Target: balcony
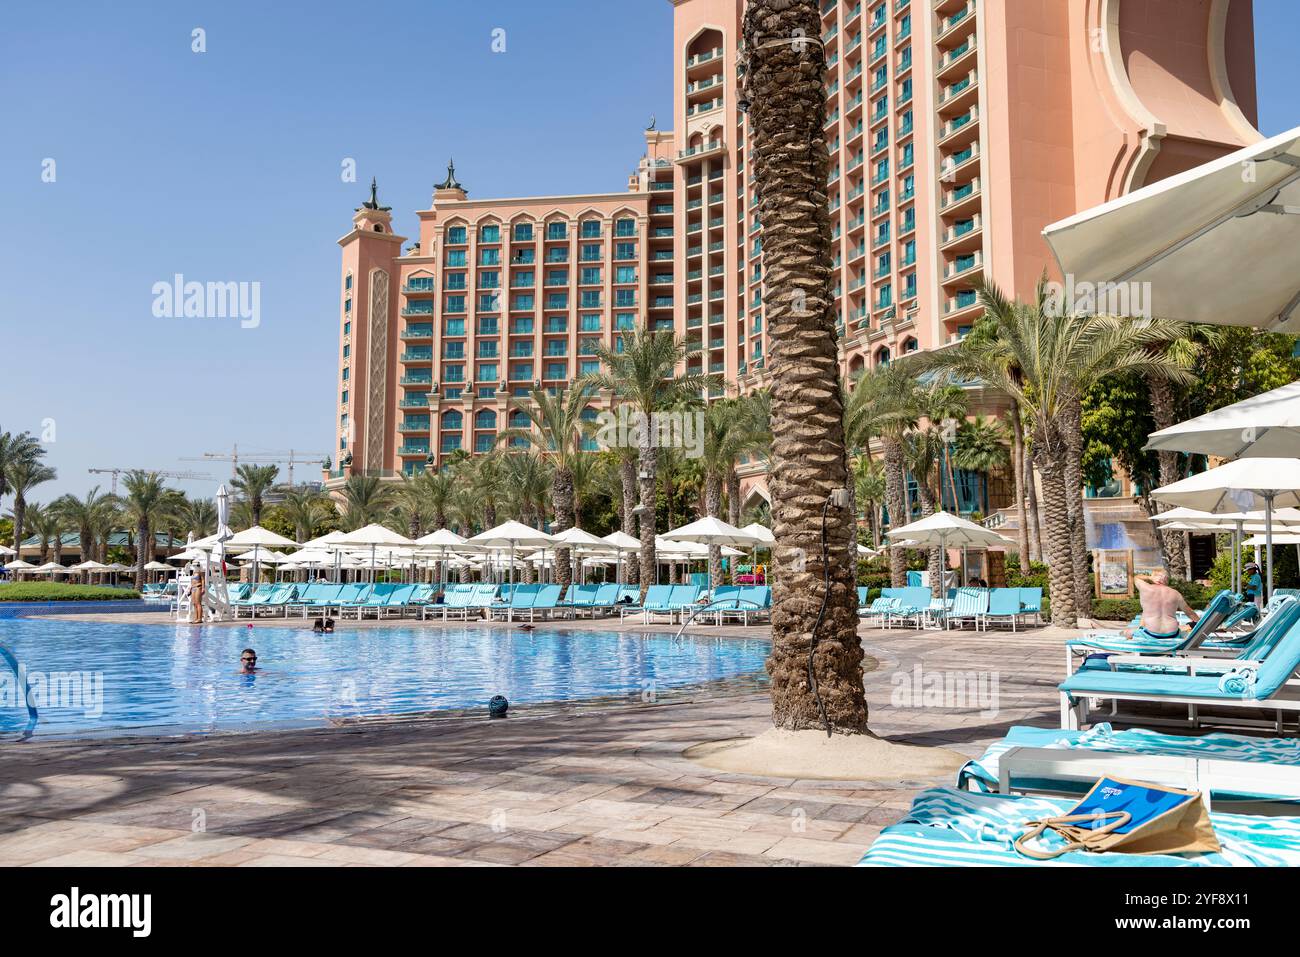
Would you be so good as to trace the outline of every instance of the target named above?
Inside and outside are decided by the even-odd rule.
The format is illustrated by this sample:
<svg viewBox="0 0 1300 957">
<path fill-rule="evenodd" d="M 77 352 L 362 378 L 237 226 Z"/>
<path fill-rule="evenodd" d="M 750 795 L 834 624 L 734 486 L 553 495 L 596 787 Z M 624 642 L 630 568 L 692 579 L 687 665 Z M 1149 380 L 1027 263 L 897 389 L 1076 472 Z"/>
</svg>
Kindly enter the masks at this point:
<svg viewBox="0 0 1300 957">
<path fill-rule="evenodd" d="M 977 48 L 977 36 L 973 33 L 958 45 L 944 51 L 939 58 L 937 67 L 937 79 L 942 83 L 948 83 L 961 74 L 963 66 L 968 68 L 973 65 L 975 61 L 973 56 Z"/>
<path fill-rule="evenodd" d="M 402 330 L 400 334 L 400 338 L 406 341 L 431 339 L 433 334 L 432 325 L 411 325 Z"/>
<path fill-rule="evenodd" d="M 962 318 L 976 315 L 981 310 L 977 293 L 972 290 L 964 290 L 944 300 L 944 320 Z"/>
<path fill-rule="evenodd" d="M 427 295 L 436 292 L 432 279 L 424 280 L 411 280 L 401 286 L 401 292 L 405 295 Z"/>
<path fill-rule="evenodd" d="M 976 5 L 975 0 L 968 0 L 968 2 L 954 12 L 941 18 L 936 39 L 939 41 L 954 40 L 975 31 L 975 17 Z"/>
<path fill-rule="evenodd" d="M 676 161 L 679 165 L 723 154 L 726 148 L 724 140 L 719 139 L 711 141 L 679 151 Z"/>
<path fill-rule="evenodd" d="M 398 448 L 398 454 L 405 457 L 410 456 L 429 456 L 429 447 L 426 445 L 410 445 L 404 444 Z"/>
<path fill-rule="evenodd" d="M 945 87 L 941 91 L 937 105 L 941 111 L 958 110 L 964 110 L 975 103 L 978 98 L 978 74 L 977 70 L 972 70 L 965 77 Z"/>
<path fill-rule="evenodd" d="M 943 231 L 941 242 L 941 248 L 947 251 L 979 246 L 982 233 L 982 217 L 979 213 L 969 218 L 957 221 Z"/>
<path fill-rule="evenodd" d="M 978 207 L 981 194 L 981 180 L 977 177 L 969 182 L 944 192 L 941 202 L 941 211 L 946 215 L 957 215 L 968 210 L 972 211 Z"/>
<path fill-rule="evenodd" d="M 405 386 L 431 386 L 433 381 L 431 374 L 425 375 L 408 375 L 402 376 L 399 380 L 399 384 Z"/>
<path fill-rule="evenodd" d="M 433 358 L 432 352 L 432 348 L 409 348 L 402 352 L 399 357 L 400 361 L 407 363 L 431 363 Z"/>
<path fill-rule="evenodd" d="M 979 141 L 973 141 L 962 150 L 944 157 L 940 164 L 941 174 L 946 175 L 951 174 L 973 160 L 978 159 L 979 155 Z"/>
<path fill-rule="evenodd" d="M 967 112 L 940 124 L 938 132 L 938 141 L 940 146 L 954 148 L 978 139 L 978 127 L 979 111 L 977 105 L 973 105 Z"/>
<path fill-rule="evenodd" d="M 969 282 L 972 275 L 978 271 L 982 270 L 983 264 L 983 258 L 982 251 L 978 250 L 960 255 L 950 262 L 945 263 L 943 280 L 945 284 L 958 279 Z"/>
<path fill-rule="evenodd" d="M 433 302 L 412 304 L 403 307 L 400 311 L 400 315 L 405 318 L 428 316 L 433 316 Z"/>
<path fill-rule="evenodd" d="M 693 68 L 710 62 L 721 57 L 723 53 L 723 48 L 715 48 L 688 58 L 686 62 L 686 66 L 688 70 Z"/>
</svg>

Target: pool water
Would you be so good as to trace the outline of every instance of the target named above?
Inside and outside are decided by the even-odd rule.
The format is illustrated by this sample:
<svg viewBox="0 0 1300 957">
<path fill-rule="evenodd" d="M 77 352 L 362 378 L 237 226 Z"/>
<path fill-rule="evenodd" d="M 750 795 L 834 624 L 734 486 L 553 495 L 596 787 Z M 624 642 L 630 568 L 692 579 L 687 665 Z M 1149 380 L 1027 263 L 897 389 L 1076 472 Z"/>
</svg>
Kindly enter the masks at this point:
<svg viewBox="0 0 1300 957">
<path fill-rule="evenodd" d="M 360 717 L 485 708 L 492 695 L 505 695 L 512 706 L 602 698 L 648 699 L 678 688 L 745 676 L 761 680 L 768 640 L 629 634 L 607 631 L 524 630 L 478 627 L 357 629 L 316 636 L 309 628 L 273 627 L 239 628 L 22 620 L 0 621 L 0 644 L 10 649 L 22 668 L 38 717 L 34 736 L 206 732 L 276 726 L 307 726 Z M 0 656 L 0 733 L 22 732 L 28 726 L 28 711 L 12 670 Z M 238 675 L 241 649 L 256 648 L 260 674 Z"/>
</svg>

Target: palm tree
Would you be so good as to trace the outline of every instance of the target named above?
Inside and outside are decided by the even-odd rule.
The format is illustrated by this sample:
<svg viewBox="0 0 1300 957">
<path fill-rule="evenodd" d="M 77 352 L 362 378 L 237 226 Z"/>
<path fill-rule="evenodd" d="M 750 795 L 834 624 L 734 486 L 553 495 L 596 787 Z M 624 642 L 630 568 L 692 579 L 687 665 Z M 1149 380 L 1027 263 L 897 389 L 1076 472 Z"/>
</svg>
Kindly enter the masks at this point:
<svg viewBox="0 0 1300 957">
<path fill-rule="evenodd" d="M 197 539 L 213 534 L 217 529 L 218 519 L 216 505 L 213 499 L 205 498 L 186 498 L 179 509 L 178 518 L 181 532 L 192 535 Z"/>
<path fill-rule="evenodd" d="M 325 521 L 337 512 L 330 498 L 320 490 L 309 488 L 290 488 L 285 493 L 284 498 L 279 507 L 279 514 L 287 522 L 293 526 L 296 540 L 304 543 L 315 537 L 315 529 L 318 524 Z"/>
<path fill-rule="evenodd" d="M 112 496 L 100 493 L 99 486 L 94 486 L 83 499 L 69 493 L 62 496 L 51 503 L 51 508 L 59 510 L 68 529 L 77 529 L 81 561 L 96 559 L 95 540 L 96 527 L 101 524 L 104 518 L 115 510 L 116 503 Z"/>
<path fill-rule="evenodd" d="M 608 390 L 630 409 L 637 439 L 639 503 L 637 510 L 641 547 L 639 574 L 642 596 L 656 578 L 655 541 L 657 531 L 655 484 L 658 461 L 656 415 L 677 406 L 697 402 L 701 394 L 715 381 L 714 377 L 692 373 L 678 374 L 678 366 L 701 349 L 698 344 L 689 345 L 676 339 L 671 331 L 638 327 L 620 333 L 619 347 L 612 349 L 602 346 L 596 351 L 604 370 L 585 379 L 598 388 Z"/>
<path fill-rule="evenodd" d="M 857 636 L 856 596 L 849 553 L 856 539 L 847 517 L 831 501 L 849 485 L 832 288 L 831 228 L 826 192 L 829 161 L 825 137 L 824 48 L 817 41 L 821 26 L 818 0 L 751 0 L 744 10 L 744 95 L 751 105 L 749 143 L 763 229 L 764 305 L 770 340 L 772 451 L 769 481 L 774 503 L 776 576 L 772 617 L 772 654 L 768 661 L 775 726 L 792 730 L 817 728 L 844 733 L 865 733 L 868 715 L 862 676 L 862 648 Z M 815 42 L 781 42 L 790 37 L 809 37 Z"/>
<path fill-rule="evenodd" d="M 253 525 L 261 525 L 264 494 L 274 486 L 279 473 L 278 465 L 246 465 L 237 467 L 236 476 L 231 482 L 231 487 L 240 493 L 249 504 Z"/>
<path fill-rule="evenodd" d="M 704 510 L 706 515 L 721 518 L 723 488 L 735 474 L 736 463 L 740 456 L 754 449 L 758 441 L 752 431 L 752 420 L 744 403 L 736 399 L 726 399 L 711 402 L 705 409 L 701 464 L 704 475 Z M 709 545 L 710 579 L 716 587 L 722 583 L 721 546 Z M 735 520 L 739 519 L 738 481 L 734 499 Z"/>
<path fill-rule="evenodd" d="M 424 527 L 430 515 L 428 500 L 419 475 L 403 474 L 401 484 L 395 488 L 394 497 L 396 502 L 395 507 L 398 519 L 405 527 L 405 534 L 412 539 L 416 539 L 424 535 Z"/>
<path fill-rule="evenodd" d="M 923 411 L 932 428 L 941 430 L 942 439 L 939 450 L 941 473 L 939 484 L 938 507 L 940 511 L 946 507 L 943 492 L 945 478 L 952 503 L 952 511 L 959 512 L 953 463 L 951 455 L 951 445 L 955 436 L 954 431 L 965 418 L 968 404 L 965 390 L 953 383 L 940 380 L 935 382 L 926 389 L 923 398 Z"/>
<path fill-rule="evenodd" d="M 472 474 L 469 478 L 480 494 L 480 504 L 484 528 L 491 528 L 499 524 L 497 514 L 498 504 L 505 496 L 505 474 L 502 458 L 502 452 L 498 449 L 494 449 L 473 459 Z"/>
<path fill-rule="evenodd" d="M 887 506 L 890 527 L 898 528 L 910 521 L 911 510 L 907 494 L 904 438 L 917 424 L 923 412 L 923 390 L 915 377 L 913 364 L 900 362 L 878 365 L 857 379 L 847 402 L 845 414 L 845 431 L 850 444 L 856 448 L 869 449 L 872 438 L 879 438 L 883 455 Z M 893 548 L 888 551 L 892 583 L 896 588 L 906 584 L 907 556 L 903 549 Z"/>
<path fill-rule="evenodd" d="M 54 510 L 33 501 L 27 505 L 25 511 L 25 523 L 34 535 L 39 546 L 39 557 L 37 564 L 42 565 L 49 561 L 51 540 L 60 538 L 62 529 L 62 521 Z"/>
<path fill-rule="evenodd" d="M 994 284 L 983 285 L 979 291 L 987 322 L 993 323 L 980 350 L 980 375 L 996 389 L 1010 396 L 1033 423 L 1033 450 L 1042 482 L 1046 558 L 1050 569 L 1052 623 L 1073 628 L 1079 614 L 1089 614 L 1092 594 L 1082 512 L 1082 444 L 1080 414 L 1082 396 L 1103 377 L 1127 373 L 1157 373 L 1184 382 L 1189 376 L 1166 354 L 1151 351 L 1152 344 L 1180 337 L 1185 326 L 1162 320 L 1133 321 L 1106 316 L 1075 316 L 1058 314 L 1047 308 L 1046 283 L 1040 280 L 1034 302 L 1026 304 L 1009 301 Z M 937 356 L 935 363 L 959 366 L 966 359 L 959 348 L 950 360 Z"/>
<path fill-rule="evenodd" d="M 10 472 L 13 467 L 22 462 L 29 462 L 37 460 L 44 454 L 44 449 L 30 433 L 24 432 L 15 435 L 0 430 L 0 500 L 12 492 Z"/>
<path fill-rule="evenodd" d="M 1223 332 L 1219 327 L 1205 325 L 1196 327 L 1187 335 L 1156 346 L 1181 367 L 1190 368 L 1205 349 L 1214 347 L 1225 341 Z M 1174 381 L 1165 374 L 1149 373 L 1146 378 L 1153 421 L 1157 431 L 1177 424 L 1179 405 Z M 1171 577 L 1186 580 L 1189 576 L 1184 547 L 1186 533 L 1162 529 L 1158 533 L 1164 563 Z M 1156 453 L 1160 486 L 1171 484 L 1181 478 L 1178 452 L 1161 450 Z M 1150 496 L 1143 496 L 1143 505 L 1151 501 Z M 1158 512 L 1170 506 L 1157 505 Z"/>
<path fill-rule="evenodd" d="M 982 475 L 982 510 L 986 518 L 990 511 L 989 488 L 991 473 L 997 469 L 1005 467 L 1011 460 L 1008 432 L 997 419 L 978 416 L 972 421 L 965 422 L 957 431 L 953 461 L 958 468 Z"/>
<path fill-rule="evenodd" d="M 551 489 L 555 517 L 553 532 L 562 532 L 574 526 L 575 512 L 574 470 L 577 458 L 584 455 L 583 439 L 592 429 L 583 415 L 595 395 L 596 387 L 591 381 L 579 380 L 561 394 L 553 396 L 544 389 L 533 390 L 528 398 L 512 400 L 511 409 L 523 412 L 532 428 L 509 428 L 498 435 L 498 441 L 508 442 L 518 438 L 524 440 L 541 455 L 549 459 L 553 467 Z M 569 548 L 558 548 L 555 557 L 556 581 L 565 593 L 572 580 Z"/>
<path fill-rule="evenodd" d="M 23 537 L 27 507 L 27 496 L 37 486 L 57 478 L 55 469 L 40 462 L 38 457 L 18 458 L 7 466 L 7 482 L 14 499 L 11 511 L 14 531 L 14 548 L 18 552 Z"/>
<path fill-rule="evenodd" d="M 353 531 L 369 524 L 381 523 L 386 519 L 394 501 L 392 487 L 383 483 L 377 475 L 355 475 L 348 478 L 341 491 L 343 499 L 343 512 L 341 525 L 344 530 Z"/>
<path fill-rule="evenodd" d="M 917 488 L 917 495 L 923 517 L 928 517 L 936 513 L 936 497 L 935 486 L 931 484 L 933 476 L 938 472 L 940 488 L 942 484 L 942 462 L 945 443 L 941 429 L 933 424 L 921 429 L 916 429 L 906 434 L 903 441 L 905 460 Z M 936 598 L 943 595 L 946 560 L 943 549 L 932 547 L 927 550 L 927 562 L 930 582 Z"/>
<path fill-rule="evenodd" d="M 866 455 L 858 456 L 854 469 L 855 497 L 858 510 L 866 513 L 872 548 L 878 548 L 880 543 L 879 526 L 879 510 L 886 498 L 886 482 L 883 468 Z"/>
<path fill-rule="evenodd" d="M 158 473 L 132 469 L 123 476 L 124 489 L 123 504 L 124 515 L 133 524 L 136 540 L 136 566 L 135 579 L 137 583 L 144 582 L 144 566 L 153 558 L 154 544 L 153 530 L 163 521 L 167 511 L 175 507 L 175 500 Z"/>
<path fill-rule="evenodd" d="M 772 439 L 771 426 L 771 399 L 769 390 L 764 388 L 736 398 L 740 429 L 746 438 L 741 454 L 754 455 L 763 460 L 770 459 Z M 728 522 L 734 526 L 739 527 L 742 509 L 739 474 L 734 461 L 726 473 L 726 493 L 728 504 Z"/>
</svg>

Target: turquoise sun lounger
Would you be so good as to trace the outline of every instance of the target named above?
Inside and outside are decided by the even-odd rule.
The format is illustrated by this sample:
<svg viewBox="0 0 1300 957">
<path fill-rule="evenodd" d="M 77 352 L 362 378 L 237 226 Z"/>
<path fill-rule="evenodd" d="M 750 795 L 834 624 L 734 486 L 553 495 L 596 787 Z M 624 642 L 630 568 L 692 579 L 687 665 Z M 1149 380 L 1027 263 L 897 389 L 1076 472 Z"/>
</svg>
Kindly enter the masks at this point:
<svg viewBox="0 0 1300 957">
<path fill-rule="evenodd" d="M 1088 723 L 1089 699 L 1150 703 L 1163 702 L 1187 706 L 1187 722 L 1197 726 L 1204 717 L 1203 706 L 1231 713 L 1213 720 L 1252 726 L 1275 727 L 1277 734 L 1284 733 L 1285 715 L 1300 713 L 1300 688 L 1290 682 L 1300 664 L 1300 621 L 1296 622 L 1281 636 L 1262 659 L 1233 659 L 1231 670 L 1224 671 L 1224 660 L 1173 656 L 1159 660 L 1160 671 L 1137 671 L 1082 669 L 1060 684 L 1062 726 L 1074 729 Z M 1275 720 L 1270 723 L 1242 714 L 1246 709 L 1275 713 Z M 1143 718 L 1144 724 L 1157 719 Z"/>
</svg>

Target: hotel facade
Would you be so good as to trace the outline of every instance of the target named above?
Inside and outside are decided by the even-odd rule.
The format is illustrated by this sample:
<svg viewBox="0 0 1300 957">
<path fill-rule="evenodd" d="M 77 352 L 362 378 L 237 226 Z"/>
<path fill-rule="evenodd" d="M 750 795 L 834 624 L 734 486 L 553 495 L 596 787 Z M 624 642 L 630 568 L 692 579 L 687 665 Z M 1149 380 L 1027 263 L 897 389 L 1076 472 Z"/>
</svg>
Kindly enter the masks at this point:
<svg viewBox="0 0 1300 957">
<path fill-rule="evenodd" d="M 1253 17 L 1250 0 L 825 0 L 819 42 L 825 50 L 831 212 L 841 355 L 846 374 L 959 341 L 977 319 L 976 284 L 989 279 L 1020 296 L 1030 295 L 1044 269 L 1056 270 L 1040 232 L 1047 224 L 1257 141 Z M 434 189 L 429 209 L 415 211 L 414 239 L 401 236 L 373 190 L 341 240 L 337 456 L 327 487 L 360 473 L 395 476 L 437 466 L 458 450 L 486 452 L 513 422 L 508 401 L 535 388 L 558 388 L 596 367 L 596 345 L 616 346 L 619 331 L 643 322 L 699 345 L 688 369 L 721 374 L 727 384 L 714 395 L 763 387 L 769 374 L 763 307 L 762 235 L 747 153 L 748 133 L 737 73 L 743 0 L 669 0 L 674 46 L 672 130 L 646 130 L 645 151 L 622 193 L 497 199 L 472 198 L 453 167 Z M 761 468 L 745 469 L 744 493 L 764 494 Z"/>
</svg>

